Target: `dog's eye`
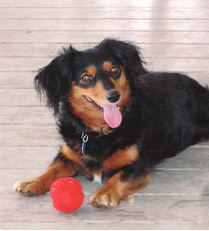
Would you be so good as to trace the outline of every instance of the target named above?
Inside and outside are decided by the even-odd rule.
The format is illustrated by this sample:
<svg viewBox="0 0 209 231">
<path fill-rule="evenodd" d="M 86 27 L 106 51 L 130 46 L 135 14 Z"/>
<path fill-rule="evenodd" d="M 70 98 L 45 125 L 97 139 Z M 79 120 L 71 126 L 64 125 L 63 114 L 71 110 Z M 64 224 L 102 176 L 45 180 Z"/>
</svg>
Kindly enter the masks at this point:
<svg viewBox="0 0 209 231">
<path fill-rule="evenodd" d="M 81 76 L 81 80 L 82 82 L 87 84 L 91 82 L 93 79 L 94 78 L 90 75 L 85 73 L 86 74 L 84 74 Z"/>
<path fill-rule="evenodd" d="M 117 66 L 113 66 L 110 70 L 110 71 L 112 74 L 116 74 L 118 71 L 118 67 Z"/>
</svg>

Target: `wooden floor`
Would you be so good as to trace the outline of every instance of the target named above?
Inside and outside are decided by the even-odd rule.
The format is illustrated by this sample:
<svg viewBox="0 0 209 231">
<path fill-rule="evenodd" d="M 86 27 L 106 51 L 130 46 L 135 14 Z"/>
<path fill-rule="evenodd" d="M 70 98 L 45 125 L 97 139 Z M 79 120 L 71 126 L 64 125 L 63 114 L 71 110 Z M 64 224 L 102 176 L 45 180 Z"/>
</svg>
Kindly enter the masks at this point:
<svg viewBox="0 0 209 231">
<path fill-rule="evenodd" d="M 1 0 L 0 5 L 0 138 L 0 195 L 1 229 L 137 229 L 209 229 L 209 143 L 193 146 L 176 157 L 168 160 L 157 166 L 157 170 L 153 174 L 153 181 L 151 185 L 133 195 L 134 201 L 127 201 L 122 203 L 116 208 L 98 210 L 88 205 L 88 200 L 91 194 L 101 186 L 87 181 L 81 177 L 79 179 L 82 185 L 85 196 L 85 200 L 81 208 L 73 213 L 67 214 L 56 211 L 52 206 L 52 202 L 49 194 L 43 196 L 31 198 L 24 198 L 14 192 L 12 186 L 18 180 L 24 180 L 32 178 L 40 174 L 50 163 L 59 148 L 61 140 L 56 130 L 55 123 L 50 111 L 39 101 L 33 88 L 33 79 L 39 68 L 47 64 L 55 56 L 62 46 L 74 45 L 77 49 L 86 49 L 94 46 L 106 37 L 111 37 L 123 40 L 129 40 L 140 46 L 149 70 L 162 71 L 176 71 L 188 74 L 204 85 L 209 83 L 209 0 L 203 0 L 80 0 L 76 1 L 72 0 Z"/>
</svg>

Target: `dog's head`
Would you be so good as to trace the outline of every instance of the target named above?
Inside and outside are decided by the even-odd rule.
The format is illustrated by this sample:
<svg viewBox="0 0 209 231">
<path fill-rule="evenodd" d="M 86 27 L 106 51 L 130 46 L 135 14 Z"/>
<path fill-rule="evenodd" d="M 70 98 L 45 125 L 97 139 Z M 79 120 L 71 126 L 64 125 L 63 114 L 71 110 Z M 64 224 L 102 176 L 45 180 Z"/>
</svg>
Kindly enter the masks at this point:
<svg viewBox="0 0 209 231">
<path fill-rule="evenodd" d="M 136 47 L 129 43 L 110 39 L 106 39 L 95 48 L 80 52 L 71 47 L 65 50 L 47 66 L 41 70 L 35 78 L 35 86 L 38 92 L 45 92 L 48 106 L 54 108 L 55 112 L 59 112 L 59 103 L 67 100 L 71 106 L 73 114 L 80 119 L 89 127 L 95 130 L 101 129 L 108 126 L 112 128 L 115 128 L 119 126 L 122 120 L 122 113 L 126 105 L 130 100 L 130 89 L 129 82 L 140 75 L 146 73 L 146 71 L 143 67 L 143 63 L 141 58 L 140 53 Z"/>
</svg>

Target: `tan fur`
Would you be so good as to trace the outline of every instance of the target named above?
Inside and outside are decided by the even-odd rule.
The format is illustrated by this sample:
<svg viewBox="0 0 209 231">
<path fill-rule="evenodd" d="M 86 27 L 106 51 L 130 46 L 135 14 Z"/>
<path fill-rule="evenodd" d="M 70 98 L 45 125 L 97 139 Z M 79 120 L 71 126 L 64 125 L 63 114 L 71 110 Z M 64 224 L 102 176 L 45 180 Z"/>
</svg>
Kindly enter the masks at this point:
<svg viewBox="0 0 209 231">
<path fill-rule="evenodd" d="M 61 148 L 61 151 L 64 156 L 68 159 L 71 160 L 78 165 L 81 165 L 81 155 L 80 155 L 76 152 L 74 151 L 68 146 L 67 145 L 64 141 L 63 144 Z"/>
<path fill-rule="evenodd" d="M 103 104 L 107 102 L 105 98 L 105 94 L 108 92 L 104 90 L 102 83 L 99 81 L 94 88 L 84 89 L 80 87 L 75 85 L 75 83 L 72 83 L 72 87 L 71 94 L 69 98 L 70 104 L 71 102 L 73 112 L 75 116 L 79 118 L 89 127 L 99 133 L 101 133 L 101 130 L 108 126 L 105 121 L 103 117 L 103 112 L 101 111 L 86 100 L 83 96 L 86 95 L 99 104 Z"/>
<path fill-rule="evenodd" d="M 88 67 L 84 70 L 89 74 L 93 76 L 91 77 L 95 77 L 97 72 L 97 69 L 93 66 L 89 66 L 91 67 Z"/>
<path fill-rule="evenodd" d="M 112 66 L 112 63 L 108 61 L 105 61 L 103 64 L 103 69 L 109 72 Z"/>
<path fill-rule="evenodd" d="M 15 183 L 14 187 L 16 191 L 20 193 L 21 194 L 28 193 L 29 196 L 32 196 L 33 194 L 38 195 L 40 195 L 48 191 L 49 191 L 51 183 L 55 180 L 61 177 L 72 176 L 75 174 L 75 169 L 64 164 L 65 163 L 59 160 L 47 169 L 43 174 L 36 178 L 29 180 L 25 182 L 20 181 Z"/>
<path fill-rule="evenodd" d="M 79 118 L 89 127 L 98 133 L 104 132 L 102 133 L 107 134 L 109 131 L 109 127 L 106 123 L 103 116 L 103 112 L 94 106 L 90 103 L 83 97 L 84 95 L 90 98 L 94 101 L 99 105 L 105 105 L 109 103 L 105 96 L 109 91 L 105 90 L 103 85 L 101 81 L 98 81 L 92 89 L 91 87 L 86 89 L 76 85 L 73 81 L 72 84 L 71 94 L 69 100 L 71 104 L 74 115 Z M 119 104 L 118 104 L 120 112 L 122 113 L 123 109 L 127 104 L 130 100 L 130 91 L 128 83 L 126 79 L 125 72 L 122 70 L 120 78 L 116 80 L 110 78 L 113 83 L 115 87 L 114 90 L 118 90 L 121 94 L 121 98 Z M 104 62 L 104 69 L 111 69 L 111 62 Z M 88 72 L 95 72 L 94 67 L 87 67 Z"/>
<path fill-rule="evenodd" d="M 131 181 L 122 181 L 121 178 L 122 174 L 123 176 L 123 171 L 120 171 L 120 172 L 116 174 L 107 181 L 106 185 L 101 188 L 95 192 L 89 201 L 90 205 L 94 206 L 94 207 L 98 208 L 102 206 L 109 207 L 113 207 L 117 206 L 120 202 L 121 200 L 125 200 L 128 196 L 132 194 L 136 191 L 143 188 L 144 187 L 150 183 L 151 179 L 150 175 L 149 174 L 142 176 L 138 177 L 138 178 Z"/>
<path fill-rule="evenodd" d="M 137 147 L 135 144 L 134 146 L 130 147 L 127 148 L 122 150 L 118 149 L 112 156 L 106 159 L 103 163 L 103 167 L 105 171 L 107 171 L 119 168 L 123 166 L 132 164 L 132 162 L 136 160 L 138 156 L 138 152 Z"/>
</svg>

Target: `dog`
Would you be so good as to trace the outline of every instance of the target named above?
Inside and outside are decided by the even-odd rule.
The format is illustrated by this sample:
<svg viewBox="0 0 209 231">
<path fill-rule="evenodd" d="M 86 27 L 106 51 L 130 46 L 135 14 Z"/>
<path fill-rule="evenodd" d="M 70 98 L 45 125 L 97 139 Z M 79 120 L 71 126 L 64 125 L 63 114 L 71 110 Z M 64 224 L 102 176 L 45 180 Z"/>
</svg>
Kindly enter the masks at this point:
<svg viewBox="0 0 209 231">
<path fill-rule="evenodd" d="M 79 51 L 71 46 L 63 51 L 47 66 L 41 69 L 34 80 L 37 93 L 45 96 L 48 107 L 53 109 L 56 118 L 59 131 L 63 138 L 63 143 L 58 154 L 45 172 L 37 178 L 23 182 L 17 182 L 14 187 L 17 192 L 25 196 L 41 195 L 48 191 L 52 182 L 61 177 L 72 177 L 80 174 L 86 176 L 86 179 L 102 181 L 103 177 L 108 177 L 106 184 L 94 193 L 89 200 L 90 205 L 98 208 L 102 206 L 109 207 L 114 207 L 133 193 L 149 184 L 151 180 L 150 175 L 155 165 L 165 159 L 176 155 L 191 145 L 209 139 L 209 89 L 200 85 L 199 83 L 187 76 L 179 73 L 164 73 L 150 72 L 144 67 L 145 63 L 139 48 L 131 43 L 112 39 L 105 39 L 94 48 L 83 51 Z"/>
</svg>

